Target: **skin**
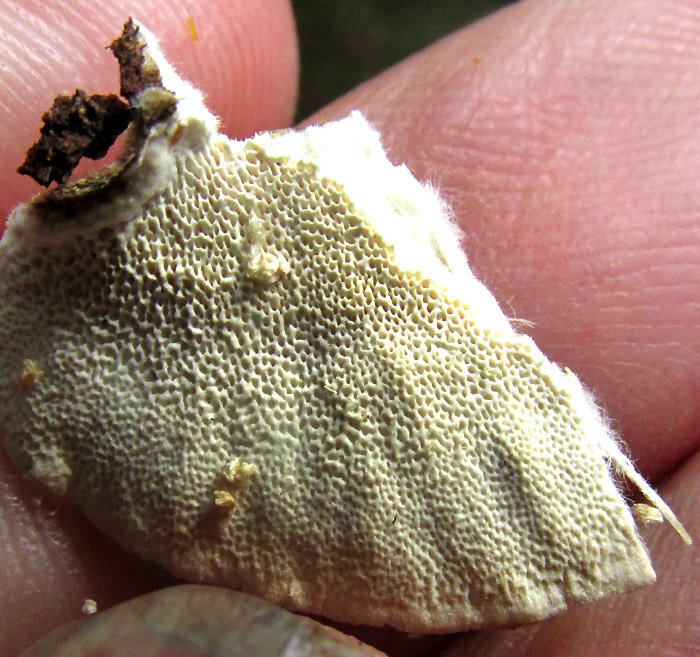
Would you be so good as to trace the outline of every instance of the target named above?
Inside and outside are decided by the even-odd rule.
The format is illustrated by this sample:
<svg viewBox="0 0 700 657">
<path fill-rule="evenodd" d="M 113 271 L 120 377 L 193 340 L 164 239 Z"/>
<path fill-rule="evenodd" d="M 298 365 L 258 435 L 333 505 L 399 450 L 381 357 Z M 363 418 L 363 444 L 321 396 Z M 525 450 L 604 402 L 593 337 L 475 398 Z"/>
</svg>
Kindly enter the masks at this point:
<svg viewBox="0 0 700 657">
<path fill-rule="evenodd" d="M 700 172 L 700 66 L 700 13 L 693 1 L 611 3 L 606 0 L 531 0 L 517 4 L 451 36 L 365 84 L 310 119 L 324 122 L 359 107 L 382 132 L 393 162 L 406 162 L 419 179 L 433 181 L 452 205 L 472 267 L 511 316 L 534 323 L 524 328 L 551 359 L 574 370 L 597 397 L 643 474 L 654 482 L 696 539 L 700 536 L 700 456 Z M 0 8 L 4 47 L 0 53 L 0 126 L 13 138 L 0 140 L 3 213 L 38 190 L 32 181 L 13 174 L 54 95 L 81 86 L 93 92 L 116 89 L 116 70 L 109 56 L 97 58 L 128 15 L 142 16 L 184 75 L 206 91 L 211 108 L 222 117 L 223 130 L 236 137 L 288 125 L 293 114 L 298 67 L 292 14 L 284 0 L 209 1 L 206 11 L 182 2 L 139 2 L 115 2 L 107 12 L 88 2 L 67 2 L 61 15 L 53 15 L 39 2 L 5 2 Z M 25 484 L 3 454 L 0 458 L 0 631 L 5 655 L 12 657 L 59 624 L 78 618 L 84 598 L 97 599 L 101 609 L 130 600 L 114 610 L 60 630 L 34 649 L 33 655 L 111 655 L 133 645 L 139 655 L 214 655 L 226 632 L 243 639 L 258 631 L 263 655 L 276 655 L 285 613 L 268 607 L 270 621 L 251 630 L 250 619 L 263 612 L 255 599 L 213 587 L 180 587 L 138 599 L 137 595 L 173 584 L 168 575 L 127 555 L 71 509 L 45 501 L 37 508 Z M 392 631 L 342 627 L 390 655 L 473 656 L 696 655 L 700 649 L 700 557 L 665 525 L 641 527 L 660 579 L 656 585 L 575 609 L 543 623 L 519 629 L 413 639 Z M 316 627 L 302 636 L 310 653 L 327 640 L 338 650 L 364 650 Z M 200 40 L 193 42 L 185 18 L 194 16 Z M 207 645 L 198 652 L 183 637 L 195 634 Z M 292 624 L 295 637 L 307 630 Z"/>
</svg>

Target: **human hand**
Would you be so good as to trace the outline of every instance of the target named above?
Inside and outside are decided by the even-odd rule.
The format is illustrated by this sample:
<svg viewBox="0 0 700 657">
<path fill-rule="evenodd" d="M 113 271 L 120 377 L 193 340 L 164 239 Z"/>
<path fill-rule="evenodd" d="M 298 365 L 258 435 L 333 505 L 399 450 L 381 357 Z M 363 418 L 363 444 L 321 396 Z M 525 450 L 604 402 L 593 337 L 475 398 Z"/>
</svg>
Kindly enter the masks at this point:
<svg viewBox="0 0 700 657">
<path fill-rule="evenodd" d="M 700 194 L 697 99 L 700 94 L 700 19 L 690 3 L 531 2 L 513 7 L 459 33 L 370 82 L 311 119 L 324 122 L 359 107 L 381 131 L 394 162 L 406 161 L 419 179 L 434 181 L 452 206 L 466 234 L 465 247 L 473 269 L 511 314 L 535 323 L 527 331 L 549 357 L 575 371 L 603 404 L 645 476 L 658 480 L 667 475 L 661 491 L 695 537 L 700 536 L 693 502 L 698 495 L 700 408 Z M 162 39 L 164 48 L 186 77 L 208 91 L 210 107 L 224 119 L 224 127 L 233 137 L 284 125 L 290 121 L 296 82 L 293 25 L 286 4 L 270 0 L 213 8 L 194 16 L 201 40 L 193 43 L 182 12 L 116 3 L 95 22 L 88 4 L 66 22 L 90 31 L 89 42 L 81 43 L 54 27 L 55 60 L 36 80 L 36 89 L 8 95 L 1 124 L 13 138 L 0 144 L 0 160 L 5 168 L 5 210 L 36 191 L 31 182 L 20 181 L 13 171 L 36 136 L 39 115 L 56 93 L 79 86 L 96 91 L 115 89 L 116 77 L 109 54 L 99 66 L 88 66 L 96 51 L 117 34 L 126 15 L 141 16 Z M 531 655 L 696 654 L 699 641 L 694 623 L 700 607 L 697 550 L 685 548 L 667 526 L 643 528 L 660 578 L 656 585 L 574 610 L 543 623 L 513 631 L 474 632 L 459 636 L 409 640 L 396 633 L 344 628 L 395 655 Z M 166 575 L 127 556 L 70 510 L 60 508 L 54 517 L 35 507 L 15 470 L 3 462 L 0 501 L 5 550 L 0 585 L 6 607 L 0 614 L 0 636 L 11 637 L 9 656 L 57 623 L 77 616 L 84 598 L 96 598 L 102 608 L 168 582 Z M 228 609 L 247 601 L 210 586 L 206 591 Z M 218 637 L 220 616 L 215 612 L 204 617 L 202 630 Z M 249 57 L 254 48 L 264 48 L 265 58 Z M 31 58 L 18 55 L 13 71 Z M 36 41 L 24 31 L 21 46 Z M 208 56 L 196 50 L 208 42 Z"/>
</svg>

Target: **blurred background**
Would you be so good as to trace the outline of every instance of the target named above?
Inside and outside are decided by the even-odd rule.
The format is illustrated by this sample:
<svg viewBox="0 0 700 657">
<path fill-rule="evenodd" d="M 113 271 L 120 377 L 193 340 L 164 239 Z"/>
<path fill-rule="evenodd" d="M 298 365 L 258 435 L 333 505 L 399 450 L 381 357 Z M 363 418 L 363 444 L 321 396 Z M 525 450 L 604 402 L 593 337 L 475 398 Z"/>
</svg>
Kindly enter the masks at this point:
<svg viewBox="0 0 700 657">
<path fill-rule="evenodd" d="M 296 120 L 300 120 L 357 85 L 440 38 L 512 2 L 507 0 L 292 0 L 298 27 L 301 52 L 301 90 Z"/>
</svg>

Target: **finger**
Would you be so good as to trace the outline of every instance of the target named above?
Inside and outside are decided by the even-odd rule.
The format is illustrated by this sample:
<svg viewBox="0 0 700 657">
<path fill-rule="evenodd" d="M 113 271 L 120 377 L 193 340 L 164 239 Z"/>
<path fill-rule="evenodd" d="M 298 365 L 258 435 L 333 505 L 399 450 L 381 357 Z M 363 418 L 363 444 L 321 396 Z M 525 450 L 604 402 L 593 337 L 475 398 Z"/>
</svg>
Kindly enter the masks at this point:
<svg viewBox="0 0 700 657">
<path fill-rule="evenodd" d="M 658 476 L 693 451 L 700 441 L 700 204 L 700 116 L 696 110 L 700 89 L 700 17 L 683 3 L 542 2 L 533 0 L 509 8 L 419 54 L 354 91 L 311 119 L 322 122 L 360 107 L 382 131 L 394 162 L 406 161 L 419 178 L 436 184 L 452 205 L 465 235 L 464 246 L 476 274 L 486 282 L 508 314 L 534 322 L 527 330 L 552 359 L 573 369 L 594 392 L 646 475 Z"/>
<path fill-rule="evenodd" d="M 381 653 L 348 636 L 306 618 L 294 615 L 258 598 L 217 587 L 181 586 L 160 591 L 125 603 L 109 611 L 58 629 L 27 651 L 22 657 L 79 657 L 91 655 L 119 655 L 123 657 L 157 657 L 165 654 L 180 657 L 213 657 L 217 655 L 254 655 L 258 657 L 271 657 L 323 655 L 329 657 L 381 657 Z"/>
<path fill-rule="evenodd" d="M 119 92 L 118 64 L 105 46 L 119 35 L 126 19 L 131 16 L 141 21 L 157 35 L 169 60 L 175 64 L 186 79 L 192 79 L 206 95 L 209 108 L 222 118 L 223 129 L 234 137 L 246 137 L 257 131 L 288 126 L 292 119 L 296 100 L 298 62 L 293 15 L 288 0 L 241 0 L 233 3 L 226 0 L 212 0 L 206 3 L 122 0 L 100 3 L 87 0 L 68 0 L 59 6 L 37 0 L 13 0 L 0 5 L 0 39 L 4 45 L 0 52 L 0 122 L 5 136 L 0 142 L 0 161 L 3 189 L 0 205 L 0 217 L 5 217 L 13 206 L 41 190 L 30 178 L 15 174 L 27 150 L 38 137 L 42 113 L 50 107 L 56 94 L 73 94 L 77 87 L 92 93 Z"/>
<path fill-rule="evenodd" d="M 442 657 L 553 657 L 565 654 L 569 657 L 619 657 L 626 654 L 641 657 L 654 657 L 661 654 L 683 657 L 697 655 L 700 650 L 700 637 L 697 631 L 697 620 L 700 615 L 700 552 L 686 546 L 662 524 L 642 529 L 653 556 L 658 577 L 657 583 L 629 593 L 577 608 L 543 623 L 511 631 L 477 632 L 467 634 L 447 650 Z M 664 496 L 686 521 L 687 529 L 696 540 L 700 537 L 700 518 L 696 510 L 700 502 L 700 453 L 685 463 L 661 489 Z"/>
</svg>

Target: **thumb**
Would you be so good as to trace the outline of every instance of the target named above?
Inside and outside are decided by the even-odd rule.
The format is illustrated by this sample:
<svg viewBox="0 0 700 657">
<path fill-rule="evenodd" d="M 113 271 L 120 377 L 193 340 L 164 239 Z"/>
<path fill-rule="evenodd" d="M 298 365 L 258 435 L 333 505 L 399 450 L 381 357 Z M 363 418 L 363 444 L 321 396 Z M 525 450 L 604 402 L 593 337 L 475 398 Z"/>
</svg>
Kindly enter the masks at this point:
<svg viewBox="0 0 700 657">
<path fill-rule="evenodd" d="M 188 585 L 162 590 L 130 601 L 101 614 L 59 628 L 24 653 L 22 657 L 80 657 L 84 655 L 119 655 L 123 657 L 153 657 L 167 655 L 171 657 L 212 657 L 216 655 L 270 657 L 323 655 L 327 657 L 381 657 L 381 653 L 355 639 L 307 618 L 294 615 L 256 597 L 216 587 Z"/>
</svg>

